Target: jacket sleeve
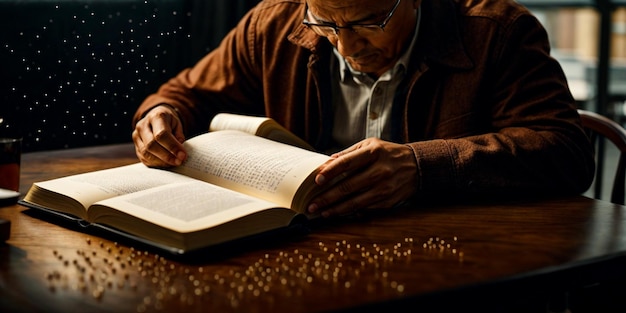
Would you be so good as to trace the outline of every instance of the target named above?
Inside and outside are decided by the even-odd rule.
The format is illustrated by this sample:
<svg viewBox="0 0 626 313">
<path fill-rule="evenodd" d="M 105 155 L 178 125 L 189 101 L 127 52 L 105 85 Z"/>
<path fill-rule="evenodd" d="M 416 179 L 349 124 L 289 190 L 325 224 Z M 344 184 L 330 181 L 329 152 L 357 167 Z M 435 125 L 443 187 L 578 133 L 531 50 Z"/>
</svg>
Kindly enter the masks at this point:
<svg viewBox="0 0 626 313">
<path fill-rule="evenodd" d="M 421 195 L 453 192 L 464 194 L 532 194 L 543 193 L 576 194 L 584 192 L 592 183 L 594 172 L 594 161 L 591 146 L 584 132 L 563 72 L 558 62 L 549 55 L 549 46 L 546 32 L 536 19 L 528 14 L 522 14 L 496 36 L 489 58 L 490 62 L 482 92 L 484 96 L 478 100 L 485 102 L 473 106 L 482 108 L 480 120 L 486 126 L 483 132 L 464 135 L 454 138 L 435 138 L 411 143 L 418 165 L 418 180 Z"/>
</svg>

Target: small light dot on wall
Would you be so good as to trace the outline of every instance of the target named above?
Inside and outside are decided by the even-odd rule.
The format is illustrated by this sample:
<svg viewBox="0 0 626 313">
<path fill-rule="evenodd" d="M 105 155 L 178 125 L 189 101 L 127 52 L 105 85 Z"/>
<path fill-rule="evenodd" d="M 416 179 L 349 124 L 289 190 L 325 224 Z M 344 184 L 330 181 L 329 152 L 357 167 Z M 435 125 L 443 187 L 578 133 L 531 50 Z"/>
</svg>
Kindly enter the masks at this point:
<svg viewBox="0 0 626 313">
<path fill-rule="evenodd" d="M 15 103 L 11 112 L 24 127 L 25 148 L 33 150 L 103 143 L 107 141 L 130 141 L 130 120 L 135 109 L 145 97 L 190 62 L 187 54 L 192 38 L 188 26 L 191 12 L 185 11 L 181 3 L 145 1 L 133 4 L 123 3 L 105 6 L 96 2 L 66 1 L 29 11 L 28 2 L 11 14 L 19 23 L 11 23 L 12 29 L 5 29 L 0 54 L 8 65 L 7 69 L 0 72 L 0 76 L 8 87 L 9 92 L 0 95 L 2 101 Z M 81 141 L 81 136 L 92 139 Z"/>
</svg>

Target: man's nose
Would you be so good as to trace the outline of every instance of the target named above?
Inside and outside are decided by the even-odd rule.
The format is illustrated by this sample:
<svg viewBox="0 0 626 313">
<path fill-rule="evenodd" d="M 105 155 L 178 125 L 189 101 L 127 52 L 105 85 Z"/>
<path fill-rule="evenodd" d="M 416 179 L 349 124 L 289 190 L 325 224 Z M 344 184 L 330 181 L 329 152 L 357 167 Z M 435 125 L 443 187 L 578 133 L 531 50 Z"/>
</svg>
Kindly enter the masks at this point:
<svg viewBox="0 0 626 313">
<path fill-rule="evenodd" d="M 336 36 L 337 43 L 336 46 L 340 54 L 344 56 L 350 56 L 361 50 L 365 45 L 366 41 L 364 37 L 353 31 L 349 29 L 341 29 Z"/>
</svg>

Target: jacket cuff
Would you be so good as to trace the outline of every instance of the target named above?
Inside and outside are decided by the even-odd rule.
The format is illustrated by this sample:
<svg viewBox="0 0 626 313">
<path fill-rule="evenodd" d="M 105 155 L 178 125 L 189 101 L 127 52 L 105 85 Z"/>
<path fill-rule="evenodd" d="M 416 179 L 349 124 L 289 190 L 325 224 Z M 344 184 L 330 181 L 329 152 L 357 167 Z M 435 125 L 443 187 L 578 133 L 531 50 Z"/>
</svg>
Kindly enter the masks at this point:
<svg viewBox="0 0 626 313">
<path fill-rule="evenodd" d="M 458 176 L 457 168 L 455 160 L 456 156 L 453 149 L 446 140 L 428 140 L 430 141 L 416 142 L 407 144 L 413 151 L 416 159 L 417 167 L 417 173 L 418 189 L 420 193 L 427 193 L 430 191 L 453 190 L 457 188 Z"/>
</svg>

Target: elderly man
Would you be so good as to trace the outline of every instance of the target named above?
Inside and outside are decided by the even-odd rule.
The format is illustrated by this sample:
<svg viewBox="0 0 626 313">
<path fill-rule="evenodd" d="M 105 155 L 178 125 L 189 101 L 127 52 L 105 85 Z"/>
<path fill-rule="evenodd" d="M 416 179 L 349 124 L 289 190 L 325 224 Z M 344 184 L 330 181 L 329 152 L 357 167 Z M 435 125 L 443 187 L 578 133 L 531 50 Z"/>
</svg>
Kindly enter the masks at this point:
<svg viewBox="0 0 626 313">
<path fill-rule="evenodd" d="M 550 55 L 547 34 L 538 21 L 523 7 L 511 0 L 264 0 L 252 9 L 218 46 L 192 68 L 184 70 L 143 102 L 135 116 L 133 138 L 139 159 L 151 167 L 177 166 L 187 157 L 182 142 L 189 136 L 206 131 L 213 116 L 220 112 L 270 116 L 321 151 L 334 155 L 316 177 L 317 184 L 325 184 L 340 175 L 346 176 L 340 183 L 312 200 L 307 210 L 327 216 L 350 213 L 357 209 L 388 208 L 411 199 L 437 198 L 442 196 L 523 195 L 546 193 L 580 193 L 587 189 L 593 178 L 594 165 L 590 145 L 584 133 L 562 69 Z"/>
</svg>

